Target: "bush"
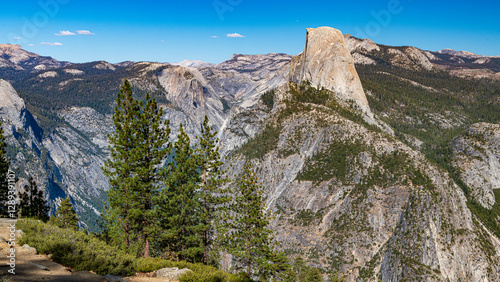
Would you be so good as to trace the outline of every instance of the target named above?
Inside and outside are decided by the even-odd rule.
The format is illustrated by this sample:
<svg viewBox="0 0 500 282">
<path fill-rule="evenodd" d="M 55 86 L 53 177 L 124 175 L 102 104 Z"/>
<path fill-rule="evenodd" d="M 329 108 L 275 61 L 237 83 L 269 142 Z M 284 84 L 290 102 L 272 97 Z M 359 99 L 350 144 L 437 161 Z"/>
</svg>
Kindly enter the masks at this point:
<svg viewBox="0 0 500 282">
<path fill-rule="evenodd" d="M 162 268 L 169 267 L 176 267 L 180 269 L 187 268 L 194 271 L 185 275 L 180 278 L 180 282 L 203 281 L 211 282 L 226 281 L 240 281 L 236 276 L 216 269 L 216 268 L 211 266 L 205 265 L 201 263 L 191 263 L 183 261 L 177 262 L 159 258 L 138 258 L 135 263 L 134 267 L 136 271 L 143 272 L 150 272 L 155 271 Z"/>
<path fill-rule="evenodd" d="M 20 241 L 21 244 L 28 244 L 44 254 L 52 254 L 52 259 L 57 262 L 75 269 L 79 271 L 82 270 L 93 271 L 98 274 L 103 275 L 108 274 L 122 276 L 128 276 L 133 275 L 135 271 L 142 272 L 150 272 L 167 267 L 188 268 L 194 272 L 185 275 L 179 280 L 184 282 L 193 281 L 241 281 L 234 275 L 218 270 L 214 267 L 198 263 L 191 263 L 183 261 L 177 262 L 159 258 L 137 258 L 133 255 L 127 254 L 123 251 L 108 245 L 92 235 L 88 235 L 81 231 L 75 231 L 71 229 L 64 229 L 39 221 L 31 219 L 23 219 L 18 221 L 17 225 L 24 233 Z"/>
<path fill-rule="evenodd" d="M 64 229 L 32 219 L 24 219 L 18 221 L 17 225 L 24 233 L 20 241 L 21 244 L 28 244 L 36 249 L 41 253 L 48 254 L 52 254 L 52 259 L 57 262 L 73 268 L 78 271 L 82 270 L 93 271 L 98 274 L 103 275 L 107 274 L 125 276 L 133 275 L 135 272 L 133 267 L 135 257 L 110 246 L 91 235 L 87 235 L 81 231 L 76 231 L 69 229 Z"/>
</svg>

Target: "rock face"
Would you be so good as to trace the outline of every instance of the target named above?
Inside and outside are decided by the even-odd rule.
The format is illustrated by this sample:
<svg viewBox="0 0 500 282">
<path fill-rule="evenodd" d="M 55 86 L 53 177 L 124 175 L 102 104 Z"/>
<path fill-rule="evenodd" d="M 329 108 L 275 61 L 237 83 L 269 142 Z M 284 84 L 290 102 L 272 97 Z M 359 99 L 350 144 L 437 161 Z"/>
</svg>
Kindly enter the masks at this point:
<svg viewBox="0 0 500 282">
<path fill-rule="evenodd" d="M 458 137 L 453 141 L 452 145 L 454 152 L 454 161 L 453 165 L 460 169 L 462 179 L 471 191 L 473 198 L 485 208 L 491 209 L 495 202 L 495 197 L 493 189 L 500 189 L 500 125 L 496 124 L 482 123 L 478 123 L 469 128 L 464 136 Z"/>
<path fill-rule="evenodd" d="M 15 128 L 23 128 L 24 124 L 24 120 L 23 115 L 25 113 L 26 109 L 24 101 L 20 98 L 14 88 L 7 81 L 0 79 L 0 115 Z M 12 135 L 12 128 L 5 128 L 8 130 L 7 135 Z"/>
<path fill-rule="evenodd" d="M 304 52 L 292 59 L 290 74 L 290 81 L 298 83 L 308 80 L 314 87 L 319 88 L 323 87 L 332 91 L 341 99 L 345 101 L 353 101 L 360 109 L 366 113 L 370 113 L 370 108 L 354 65 L 354 61 L 350 53 L 347 45 L 341 32 L 331 27 L 321 27 L 317 28 L 308 28 Z"/>
</svg>

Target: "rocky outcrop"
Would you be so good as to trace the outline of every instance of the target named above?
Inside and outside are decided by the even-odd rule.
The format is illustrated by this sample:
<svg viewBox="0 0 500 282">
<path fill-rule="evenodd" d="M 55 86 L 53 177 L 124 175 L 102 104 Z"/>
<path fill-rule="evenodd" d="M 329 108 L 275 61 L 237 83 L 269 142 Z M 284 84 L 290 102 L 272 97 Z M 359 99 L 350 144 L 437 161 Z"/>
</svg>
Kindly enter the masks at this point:
<svg viewBox="0 0 500 282">
<path fill-rule="evenodd" d="M 478 281 L 495 281 L 499 279 L 500 241 L 474 218 L 467 206 L 467 201 L 462 191 L 445 172 L 427 162 L 422 154 L 385 134 L 374 132 L 319 105 L 309 104 L 303 107 L 295 105 L 293 111 L 287 111 L 286 106 L 273 113 L 264 123 L 271 127 L 278 136 L 272 146 L 258 147 L 263 156 L 258 158 L 246 155 L 246 146 L 231 155 L 230 175 L 239 175 L 245 161 L 250 159 L 259 178 L 266 190 L 266 205 L 275 218 L 271 223 L 282 248 L 291 254 L 300 254 L 309 262 L 324 269 L 339 271 L 347 275 L 349 281 L 405 281 L 457 281 L 461 280 Z M 262 135 L 257 135 L 256 139 L 267 138 Z M 487 243 L 492 249 L 482 246 Z"/>
<path fill-rule="evenodd" d="M 473 124 L 466 132 L 465 135 L 455 138 L 452 143 L 452 147 L 454 152 L 454 160 L 453 165 L 459 169 L 461 178 L 468 187 L 473 198 L 484 207 L 490 209 L 495 203 L 494 189 L 500 189 L 500 125 L 496 124 L 483 123 Z"/>
<path fill-rule="evenodd" d="M 62 62 L 54 59 L 50 57 L 41 56 L 35 53 L 29 52 L 22 49 L 20 45 L 0 44 L 0 68 L 5 68 L 17 70 L 26 70 L 32 72 L 62 67 L 69 64 L 68 62 Z"/>
<path fill-rule="evenodd" d="M 15 90 L 9 82 L 0 79 L 0 114 L 4 120 L 13 127 L 6 127 L 6 135 L 12 135 L 12 130 L 23 128 L 25 123 L 25 119 L 22 115 L 25 113 L 26 109 L 24 101 L 20 98 Z"/>
<path fill-rule="evenodd" d="M 354 60 L 353 60 L 343 36 L 340 31 L 330 27 L 320 27 L 318 28 L 308 28 L 307 32 L 304 52 L 297 56 L 293 57 L 290 68 L 290 81 L 297 83 L 304 81 L 310 81 L 313 86 L 319 89 L 323 87 L 334 92 L 337 98 L 346 101 L 353 101 L 364 113 L 370 113 L 370 108 L 354 65 Z"/>
</svg>

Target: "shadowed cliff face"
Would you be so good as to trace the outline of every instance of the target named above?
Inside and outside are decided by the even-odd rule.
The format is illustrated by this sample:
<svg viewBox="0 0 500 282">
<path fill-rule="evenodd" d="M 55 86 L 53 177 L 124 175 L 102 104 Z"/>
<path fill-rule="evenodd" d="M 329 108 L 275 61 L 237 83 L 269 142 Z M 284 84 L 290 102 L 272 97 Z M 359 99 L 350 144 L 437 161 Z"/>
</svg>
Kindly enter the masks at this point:
<svg viewBox="0 0 500 282">
<path fill-rule="evenodd" d="M 342 33 L 338 30 L 328 27 L 320 27 L 318 28 L 308 28 L 304 52 L 293 58 L 291 63 L 290 80 L 296 83 L 304 81 L 310 81 L 313 86 L 319 89 L 323 87 L 334 92 L 337 97 L 345 101 L 353 101 L 360 109 L 366 113 L 370 113 L 370 109 L 358 75 L 355 69 L 354 61 L 344 40 Z"/>
</svg>

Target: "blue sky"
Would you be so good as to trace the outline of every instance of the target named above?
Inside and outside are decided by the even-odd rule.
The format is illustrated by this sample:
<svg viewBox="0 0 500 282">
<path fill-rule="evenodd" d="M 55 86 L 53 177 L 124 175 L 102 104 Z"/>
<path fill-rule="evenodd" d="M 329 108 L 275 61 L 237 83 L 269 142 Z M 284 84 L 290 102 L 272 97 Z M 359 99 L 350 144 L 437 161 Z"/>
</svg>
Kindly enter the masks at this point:
<svg viewBox="0 0 500 282">
<path fill-rule="evenodd" d="M 467 1 L 389 0 L 379 1 L 298 1 L 292 0 L 280 2 L 255 0 L 128 1 L 102 0 L 27 0 L 11 1 L 3 0 L 0 9 L 0 43 L 20 44 L 24 49 L 61 60 L 80 62 L 103 60 L 114 63 L 127 60 L 138 61 L 176 62 L 186 59 L 199 60 L 216 63 L 229 59 L 233 53 L 250 54 L 262 54 L 274 52 L 296 54 L 303 51 L 306 27 L 331 26 L 358 37 L 368 37 L 377 43 L 389 45 L 408 45 L 433 51 L 445 48 L 468 51 L 485 55 L 500 55 L 500 1 L 481 1 L 474 3 Z"/>
</svg>

